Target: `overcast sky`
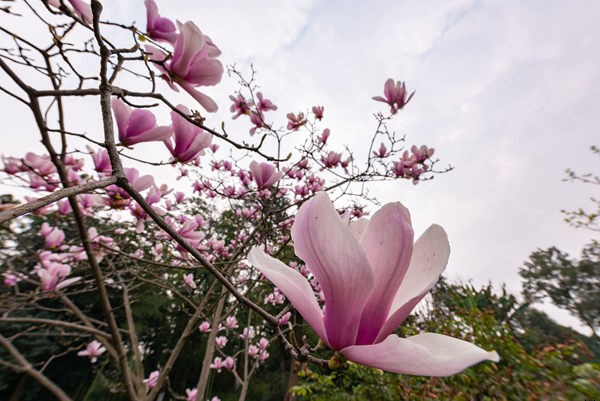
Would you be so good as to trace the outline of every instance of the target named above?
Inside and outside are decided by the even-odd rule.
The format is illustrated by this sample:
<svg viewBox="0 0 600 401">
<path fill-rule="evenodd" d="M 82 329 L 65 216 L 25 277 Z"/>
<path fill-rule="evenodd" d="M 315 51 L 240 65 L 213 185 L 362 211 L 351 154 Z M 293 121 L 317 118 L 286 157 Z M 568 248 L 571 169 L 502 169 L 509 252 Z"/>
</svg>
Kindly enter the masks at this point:
<svg viewBox="0 0 600 401">
<path fill-rule="evenodd" d="M 391 128 L 407 136 L 407 143 L 434 147 L 442 165 L 452 164 L 456 170 L 415 187 L 405 180 L 373 187 L 382 201 L 400 200 L 410 209 L 417 234 L 436 221 L 448 231 L 452 250 L 447 275 L 477 284 L 504 283 L 515 293 L 520 290 L 518 269 L 534 249 L 554 245 L 576 256 L 593 234 L 566 226 L 559 210 L 590 206 L 588 198 L 599 190 L 582 184 L 562 182 L 567 166 L 581 172 L 600 171 L 600 159 L 589 152 L 590 145 L 600 144 L 600 2 L 593 0 L 536 0 L 518 1 L 496 0 L 399 1 L 301 0 L 269 1 L 225 0 L 219 1 L 157 0 L 161 15 L 174 19 L 192 20 L 220 47 L 224 64 L 238 63 L 241 67 L 254 63 L 262 91 L 279 106 L 280 112 L 305 111 L 317 104 L 325 106 L 326 125 L 331 129 L 333 144 L 361 148 L 376 128 L 372 113 L 386 109 L 369 98 L 381 94 L 387 77 L 405 81 L 408 88 L 417 92 L 413 100 L 393 121 Z M 145 10 L 142 0 L 103 0 L 106 16 L 126 23 L 135 21 L 144 28 Z M 212 124 L 218 126 L 220 119 L 228 119 L 230 81 L 207 91 L 222 107 Z M 575 324 L 565 313 L 551 312 L 563 322 Z"/>
</svg>

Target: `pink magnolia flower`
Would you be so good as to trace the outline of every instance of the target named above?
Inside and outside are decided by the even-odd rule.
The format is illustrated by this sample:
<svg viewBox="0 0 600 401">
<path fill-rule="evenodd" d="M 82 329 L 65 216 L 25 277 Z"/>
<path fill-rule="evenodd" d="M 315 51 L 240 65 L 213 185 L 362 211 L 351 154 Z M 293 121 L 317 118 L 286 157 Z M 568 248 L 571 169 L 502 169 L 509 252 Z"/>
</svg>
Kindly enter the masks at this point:
<svg viewBox="0 0 600 401">
<path fill-rule="evenodd" d="M 293 113 L 289 113 L 286 115 L 288 119 L 287 129 L 292 130 L 298 130 L 299 128 L 307 123 L 307 120 L 304 114 L 305 113 L 300 112 L 297 116 Z"/>
<path fill-rule="evenodd" d="M 218 370 L 216 371 L 219 373 L 220 373 L 224 366 L 223 359 L 220 357 L 215 357 L 213 361 L 210 365 L 209 367 L 212 369 Z"/>
<path fill-rule="evenodd" d="M 250 114 L 250 108 L 252 104 L 250 100 L 246 99 L 241 93 L 238 93 L 237 96 L 230 95 L 229 97 L 233 103 L 230 107 L 230 110 L 233 114 L 232 119 L 236 119 L 242 115 L 246 115 Z"/>
<path fill-rule="evenodd" d="M 69 0 L 73 8 L 76 15 L 86 23 L 90 25 L 92 24 L 93 18 L 92 10 L 90 4 L 87 3 L 81 0 Z"/>
<path fill-rule="evenodd" d="M 423 333 L 403 339 L 392 333 L 433 286 L 446 266 L 450 251 L 446 234 L 440 226 L 434 224 L 413 244 L 413 232 L 408 210 L 398 202 L 386 204 L 368 220 L 364 218 L 350 224 L 339 215 L 326 193 L 318 193 L 299 208 L 292 230 L 295 254 L 303 260 L 323 291 L 325 308 L 321 308 L 308 281 L 296 270 L 269 256 L 257 246 L 250 251 L 248 260 L 282 291 L 324 342 L 353 362 L 396 373 L 433 376 L 445 376 L 453 374 L 483 360 L 499 360 L 496 352 L 488 352 L 470 343 L 440 334 Z"/>
<path fill-rule="evenodd" d="M 197 286 L 194 280 L 194 276 L 191 272 L 190 274 L 186 274 L 183 276 L 184 284 L 188 286 L 191 289 L 196 289 L 197 287 Z"/>
<path fill-rule="evenodd" d="M 269 343 L 267 339 L 263 337 L 259 340 L 258 345 L 263 350 L 267 348 Z"/>
<path fill-rule="evenodd" d="M 321 158 L 321 162 L 322 162 L 325 168 L 333 168 L 337 166 L 341 163 L 342 159 L 342 155 L 339 153 L 332 151 L 330 151 L 326 156 L 322 156 Z"/>
<path fill-rule="evenodd" d="M 373 97 L 372 99 L 378 101 L 385 102 L 391 107 L 390 111 L 393 115 L 399 110 L 403 108 L 412 98 L 415 92 L 414 91 L 406 98 L 406 92 L 405 83 L 400 81 L 394 82 L 394 80 L 390 78 L 385 82 L 384 89 L 384 97 L 378 96 Z"/>
<path fill-rule="evenodd" d="M 199 331 L 203 333 L 210 332 L 211 326 L 209 322 L 207 321 L 203 321 L 199 326 Z"/>
<path fill-rule="evenodd" d="M 146 29 L 150 37 L 156 40 L 163 41 L 174 44 L 177 38 L 176 26 L 172 21 L 159 15 L 157 6 L 154 0 L 145 0 L 145 3 L 147 11 L 147 27 Z"/>
<path fill-rule="evenodd" d="M 81 0 L 68 0 L 71 4 L 74 10 L 75 15 L 76 15 L 86 23 L 90 25 L 92 24 L 92 18 L 93 16 L 90 4 L 85 3 Z M 61 5 L 61 0 L 48 0 L 48 4 L 58 9 Z"/>
<path fill-rule="evenodd" d="M 10 287 L 14 286 L 18 282 L 22 281 L 22 276 L 21 278 L 19 274 L 9 273 L 11 272 L 4 272 L 6 273 L 2 273 L 3 278 L 3 282 L 5 286 Z"/>
<path fill-rule="evenodd" d="M 39 234 L 44 237 L 45 243 L 45 248 L 50 249 L 59 247 L 65 239 L 65 235 L 63 231 L 56 227 L 52 227 L 46 222 L 44 222 L 41 227 Z"/>
<path fill-rule="evenodd" d="M 159 141 L 163 141 L 169 138 L 171 134 L 171 126 L 157 126 L 154 114 L 148 110 L 142 109 L 137 109 L 133 110 L 124 102 L 116 97 L 112 99 L 111 103 L 118 129 L 119 139 L 122 145 L 129 146 L 140 142 Z"/>
<path fill-rule="evenodd" d="M 205 36 L 193 22 L 189 21 L 184 24 L 177 22 L 180 33 L 175 41 L 172 59 L 167 62 L 167 55 L 160 50 L 151 46 L 145 46 L 152 60 L 161 63 L 156 67 L 163 72 L 163 76 L 172 89 L 178 90 L 174 84 L 176 83 L 193 97 L 209 112 L 216 112 L 218 107 L 214 100 L 194 88 L 198 86 L 212 86 L 220 82 L 223 72 L 223 65 L 215 58 L 220 54 L 220 50 L 216 47 L 209 37 Z"/>
<path fill-rule="evenodd" d="M 104 353 L 106 349 L 101 343 L 96 340 L 92 340 L 87 346 L 85 350 L 78 352 L 77 356 L 85 356 L 89 358 L 91 363 L 95 363 L 100 355 Z"/>
<path fill-rule="evenodd" d="M 156 386 L 160 373 L 159 369 L 151 372 L 148 378 L 143 380 L 143 384 L 144 382 L 148 388 L 149 389 L 150 389 Z"/>
<path fill-rule="evenodd" d="M 42 291 L 53 291 L 62 289 L 80 280 L 80 277 L 76 277 L 65 280 L 65 277 L 69 275 L 71 271 L 71 266 L 49 259 L 42 259 L 39 265 L 36 266 L 35 271 L 40 279 L 40 287 Z M 40 256 L 41 259 L 44 256 Z"/>
<path fill-rule="evenodd" d="M 265 189 L 270 187 L 282 177 L 284 173 L 282 171 L 276 172 L 275 168 L 272 164 L 265 162 L 259 163 L 255 161 L 252 161 L 249 166 L 250 170 L 255 181 L 259 189 Z"/>
<path fill-rule="evenodd" d="M 173 130 L 173 136 L 163 142 L 177 162 L 185 163 L 195 159 L 199 154 L 203 154 L 203 150 L 211 144 L 212 138 L 211 134 L 194 125 L 189 122 L 175 111 L 171 111 L 172 124 Z M 181 104 L 176 107 L 182 112 L 187 115 L 191 114 L 189 109 Z M 172 143 L 174 140 L 174 146 Z"/>
<path fill-rule="evenodd" d="M 92 158 L 96 171 L 100 173 L 104 173 L 111 174 L 112 169 L 109 157 L 107 150 L 103 148 L 96 151 L 88 145 L 87 148 Z"/>
<path fill-rule="evenodd" d="M 228 370 L 233 370 L 233 369 L 235 366 L 235 361 L 231 356 L 227 356 L 223 363 L 223 367 Z"/>
<path fill-rule="evenodd" d="M 249 345 L 248 348 L 248 355 L 251 357 L 257 357 L 260 351 L 260 349 L 255 345 Z"/>
<path fill-rule="evenodd" d="M 256 96 L 257 94 L 258 101 L 256 104 L 258 111 L 261 113 L 271 110 L 278 110 L 277 106 L 273 104 L 271 100 L 265 99 L 264 98 L 262 93 L 261 92 L 257 92 Z"/>
<path fill-rule="evenodd" d="M 219 349 L 224 348 L 228 341 L 227 337 L 223 336 L 217 336 L 215 340 L 216 344 Z"/>
<path fill-rule="evenodd" d="M 291 317 L 292 317 L 292 312 L 286 312 L 284 315 L 279 318 L 279 324 L 280 326 L 284 326 L 289 322 Z"/>
<path fill-rule="evenodd" d="M 324 108 L 323 106 L 313 106 L 312 109 L 312 111 L 314 115 L 317 120 L 321 120 L 323 118 Z"/>
<path fill-rule="evenodd" d="M 386 147 L 384 143 L 382 142 L 378 150 L 372 152 L 374 156 L 380 158 L 384 158 L 388 156 L 387 148 Z"/>
<path fill-rule="evenodd" d="M 239 327 L 238 322 L 236 318 L 232 316 L 228 316 L 225 321 L 225 322 L 224 326 L 229 329 L 234 329 Z"/>
<path fill-rule="evenodd" d="M 187 401 L 194 401 L 196 400 L 197 388 L 192 388 L 194 389 L 186 389 L 186 391 Z"/>
</svg>

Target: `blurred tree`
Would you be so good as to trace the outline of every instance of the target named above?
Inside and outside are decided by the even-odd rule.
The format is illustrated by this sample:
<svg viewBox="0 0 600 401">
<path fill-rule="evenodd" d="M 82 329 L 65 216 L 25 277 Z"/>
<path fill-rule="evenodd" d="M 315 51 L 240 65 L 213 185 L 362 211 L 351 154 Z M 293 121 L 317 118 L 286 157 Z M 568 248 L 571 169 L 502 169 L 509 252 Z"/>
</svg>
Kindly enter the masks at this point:
<svg viewBox="0 0 600 401">
<path fill-rule="evenodd" d="M 600 327 L 600 242 L 593 241 L 583 249 L 580 260 L 574 260 L 567 254 L 554 247 L 543 250 L 539 249 L 531 254 L 529 259 L 519 273 L 523 279 L 523 294 L 526 300 L 531 303 L 549 299 L 554 305 L 567 310 L 577 317 L 591 329 L 594 336 L 598 338 L 598 331 Z"/>
</svg>

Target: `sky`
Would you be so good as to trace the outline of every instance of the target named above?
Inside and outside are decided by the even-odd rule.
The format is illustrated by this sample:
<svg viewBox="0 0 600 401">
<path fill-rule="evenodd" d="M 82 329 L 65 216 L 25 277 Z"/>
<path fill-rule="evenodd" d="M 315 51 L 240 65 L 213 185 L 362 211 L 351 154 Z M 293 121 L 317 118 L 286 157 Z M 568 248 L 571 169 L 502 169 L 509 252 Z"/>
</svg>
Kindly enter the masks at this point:
<svg viewBox="0 0 600 401">
<path fill-rule="evenodd" d="M 316 104 L 325 106 L 325 123 L 332 131 L 331 141 L 335 145 L 361 149 L 377 127 L 372 114 L 386 109 L 370 98 L 382 94 L 386 78 L 405 81 L 408 89 L 417 91 L 409 105 L 397 115 L 389 127 L 406 136 L 408 144 L 434 146 L 441 167 L 451 164 L 455 170 L 415 186 L 404 180 L 373 185 L 372 190 L 382 202 L 401 201 L 410 209 L 417 236 L 432 223 L 439 223 L 448 231 L 452 252 L 446 272 L 449 277 L 480 285 L 505 283 L 514 294 L 520 291 L 519 269 L 532 251 L 554 245 L 576 257 L 594 234 L 565 225 L 560 210 L 591 206 L 588 197 L 597 195 L 598 189 L 577 183 L 563 182 L 566 167 L 583 173 L 600 171 L 600 158 L 591 154 L 589 146 L 599 144 L 600 110 L 600 2 L 593 0 L 530 0 L 526 1 L 486 0 L 411 1 L 391 0 L 358 1 L 342 0 L 223 1 L 157 0 L 161 15 L 182 21 L 192 20 L 221 48 L 223 64 L 236 64 L 242 69 L 253 63 L 262 92 L 279 106 L 279 112 L 307 111 Z M 106 17 L 126 23 L 136 21 L 142 28 L 146 22 L 143 0 L 103 0 Z M 228 108 L 233 80 L 225 77 L 222 86 L 206 90 L 222 107 L 213 118 L 214 126 L 230 118 Z M 576 320 L 555 308 L 544 309 L 561 322 L 581 329 Z M 8 127 L 24 128 L 28 116 L 10 121 Z M 13 151 L 10 143 L 0 153 Z"/>
</svg>

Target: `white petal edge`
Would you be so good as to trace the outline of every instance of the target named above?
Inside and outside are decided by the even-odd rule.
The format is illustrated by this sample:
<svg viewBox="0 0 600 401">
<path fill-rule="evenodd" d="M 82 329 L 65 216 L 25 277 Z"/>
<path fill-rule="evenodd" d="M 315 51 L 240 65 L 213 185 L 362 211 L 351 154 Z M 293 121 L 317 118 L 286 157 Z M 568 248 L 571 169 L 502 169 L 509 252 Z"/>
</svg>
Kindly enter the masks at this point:
<svg viewBox="0 0 600 401">
<path fill-rule="evenodd" d="M 456 374 L 469 367 L 485 360 L 499 362 L 499 355 L 494 351 L 487 351 L 471 343 L 444 335 L 432 333 L 422 333 L 408 338 L 401 338 L 395 335 L 388 336 L 384 341 L 377 344 L 347 347 L 341 351 L 344 356 L 353 362 L 391 372 L 405 374 L 441 377 Z"/>
</svg>

